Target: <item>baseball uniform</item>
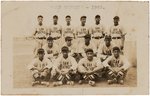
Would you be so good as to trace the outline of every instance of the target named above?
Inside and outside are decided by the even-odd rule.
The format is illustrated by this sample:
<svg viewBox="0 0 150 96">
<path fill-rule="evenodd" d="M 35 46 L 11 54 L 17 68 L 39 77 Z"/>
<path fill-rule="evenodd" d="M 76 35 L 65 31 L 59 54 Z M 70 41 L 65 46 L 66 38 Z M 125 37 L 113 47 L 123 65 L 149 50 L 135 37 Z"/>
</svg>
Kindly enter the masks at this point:
<svg viewBox="0 0 150 96">
<path fill-rule="evenodd" d="M 50 62 L 54 62 L 54 61 L 58 56 L 59 52 L 59 48 L 57 44 L 52 44 L 54 45 L 50 48 L 49 46 L 48 48 L 48 44 L 45 44 L 43 47 L 43 48 L 45 51 L 45 57 L 46 57 L 52 61 Z"/>
<path fill-rule="evenodd" d="M 104 26 L 101 24 L 96 25 L 95 23 L 95 25 L 91 27 L 91 33 L 90 31 L 92 38 L 92 40 L 95 44 L 97 49 L 98 49 L 99 44 L 103 43 L 104 39 L 103 39 L 105 32 Z"/>
</svg>

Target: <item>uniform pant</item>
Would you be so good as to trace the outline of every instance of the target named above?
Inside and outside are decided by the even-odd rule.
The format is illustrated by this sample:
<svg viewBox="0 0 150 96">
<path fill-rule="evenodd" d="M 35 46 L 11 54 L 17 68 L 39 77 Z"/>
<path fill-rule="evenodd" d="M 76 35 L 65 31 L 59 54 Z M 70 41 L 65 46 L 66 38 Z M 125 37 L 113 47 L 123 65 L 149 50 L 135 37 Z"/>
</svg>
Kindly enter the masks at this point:
<svg viewBox="0 0 150 96">
<path fill-rule="evenodd" d="M 96 48 L 97 49 L 98 49 L 100 45 L 104 43 L 104 38 L 98 39 L 92 38 L 92 43 L 95 44 Z"/>
</svg>

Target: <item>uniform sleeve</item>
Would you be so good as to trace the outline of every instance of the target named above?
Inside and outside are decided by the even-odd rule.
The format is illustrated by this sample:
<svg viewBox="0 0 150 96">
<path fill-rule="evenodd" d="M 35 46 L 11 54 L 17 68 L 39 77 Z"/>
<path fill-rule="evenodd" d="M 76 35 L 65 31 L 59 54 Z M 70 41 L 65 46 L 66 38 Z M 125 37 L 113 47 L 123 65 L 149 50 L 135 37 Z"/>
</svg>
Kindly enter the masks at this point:
<svg viewBox="0 0 150 96">
<path fill-rule="evenodd" d="M 110 62 L 112 57 L 111 56 L 109 57 L 102 63 L 104 67 L 111 67 L 109 66 L 109 62 Z"/>
<path fill-rule="evenodd" d="M 35 68 L 34 63 L 35 65 L 35 59 L 30 63 L 29 63 L 27 67 L 30 71 L 32 68 Z"/>
<path fill-rule="evenodd" d="M 86 72 L 86 70 L 84 66 L 83 65 L 85 62 L 84 58 L 80 60 L 77 67 L 79 72 L 82 73 Z"/>
<path fill-rule="evenodd" d="M 97 51 L 97 57 L 100 58 L 102 54 L 102 51 L 103 47 L 100 43 L 98 50 Z"/>
<path fill-rule="evenodd" d="M 73 58 L 71 58 L 71 61 L 72 65 L 71 69 L 76 70 L 77 68 L 77 63 L 75 59 Z"/>
<path fill-rule="evenodd" d="M 53 64 L 52 63 L 49 59 L 46 59 L 47 66 L 45 67 L 49 69 L 52 68 Z"/>
<path fill-rule="evenodd" d="M 124 57 L 123 60 L 123 66 L 121 68 L 125 70 L 126 70 L 131 67 L 131 65 L 127 59 L 127 58 Z"/>
</svg>

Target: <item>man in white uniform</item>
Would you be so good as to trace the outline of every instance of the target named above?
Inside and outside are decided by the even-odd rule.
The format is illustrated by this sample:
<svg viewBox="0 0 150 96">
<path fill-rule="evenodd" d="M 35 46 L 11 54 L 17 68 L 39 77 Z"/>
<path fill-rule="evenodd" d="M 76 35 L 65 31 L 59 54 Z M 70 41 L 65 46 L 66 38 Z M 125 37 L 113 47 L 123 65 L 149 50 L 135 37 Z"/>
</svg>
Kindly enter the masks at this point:
<svg viewBox="0 0 150 96">
<path fill-rule="evenodd" d="M 98 49 L 98 46 L 104 42 L 104 39 L 103 39 L 105 35 L 105 31 L 104 27 L 100 22 L 101 19 L 100 15 L 96 15 L 95 18 L 95 24 L 96 25 L 92 26 L 91 31 L 92 32 L 90 32 L 92 36 L 92 40 L 95 44 L 97 49 Z"/>
<path fill-rule="evenodd" d="M 108 84 L 116 83 L 123 84 L 124 84 L 124 79 L 129 68 L 131 66 L 127 59 L 122 55 L 120 53 L 120 48 L 116 46 L 117 47 L 113 47 L 113 55 L 109 57 L 103 62 L 103 66 L 107 69 L 108 69 L 107 74 Z"/>
</svg>

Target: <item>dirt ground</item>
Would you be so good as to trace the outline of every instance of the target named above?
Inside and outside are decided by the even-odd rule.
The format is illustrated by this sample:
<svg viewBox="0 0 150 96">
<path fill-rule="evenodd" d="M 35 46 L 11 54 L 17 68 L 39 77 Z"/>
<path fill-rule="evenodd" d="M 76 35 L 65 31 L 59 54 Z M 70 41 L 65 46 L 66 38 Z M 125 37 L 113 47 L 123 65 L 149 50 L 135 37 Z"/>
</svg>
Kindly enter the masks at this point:
<svg viewBox="0 0 150 96">
<path fill-rule="evenodd" d="M 30 63 L 33 58 L 32 52 L 33 52 L 34 43 L 33 40 L 15 39 L 14 39 L 13 44 L 13 66 L 14 64 L 13 71 L 13 87 L 16 88 L 31 88 L 32 86 L 31 87 L 32 78 L 30 73 L 28 69 L 27 68 L 27 64 Z M 102 80 L 96 83 L 96 87 L 136 87 L 137 85 L 137 71 L 136 67 L 132 67 L 128 72 L 127 77 L 126 77 L 124 85 L 120 85 L 116 84 L 108 85 L 106 81 L 107 80 Z M 82 88 L 81 87 L 85 88 L 83 87 L 91 87 L 87 84 L 83 84 L 81 85 L 77 84 L 73 85 L 75 86 L 70 86 L 66 85 L 60 86 L 58 87 L 68 87 L 72 88 L 78 87 Z M 132 54 L 132 60 L 134 55 L 130 52 L 127 52 L 129 48 L 130 47 L 126 47 L 125 52 L 127 53 L 131 53 L 129 54 L 128 55 L 128 56 Z M 132 65 L 136 65 L 136 60 L 132 61 L 131 63 Z M 125 46 L 126 45 L 127 46 L 131 45 L 131 42 L 126 42 Z M 44 87 L 46 86 L 38 85 L 36 86 L 33 87 Z M 52 87 L 53 87 L 51 82 L 49 88 Z M 135 57 L 133 58 L 135 59 Z"/>
</svg>

